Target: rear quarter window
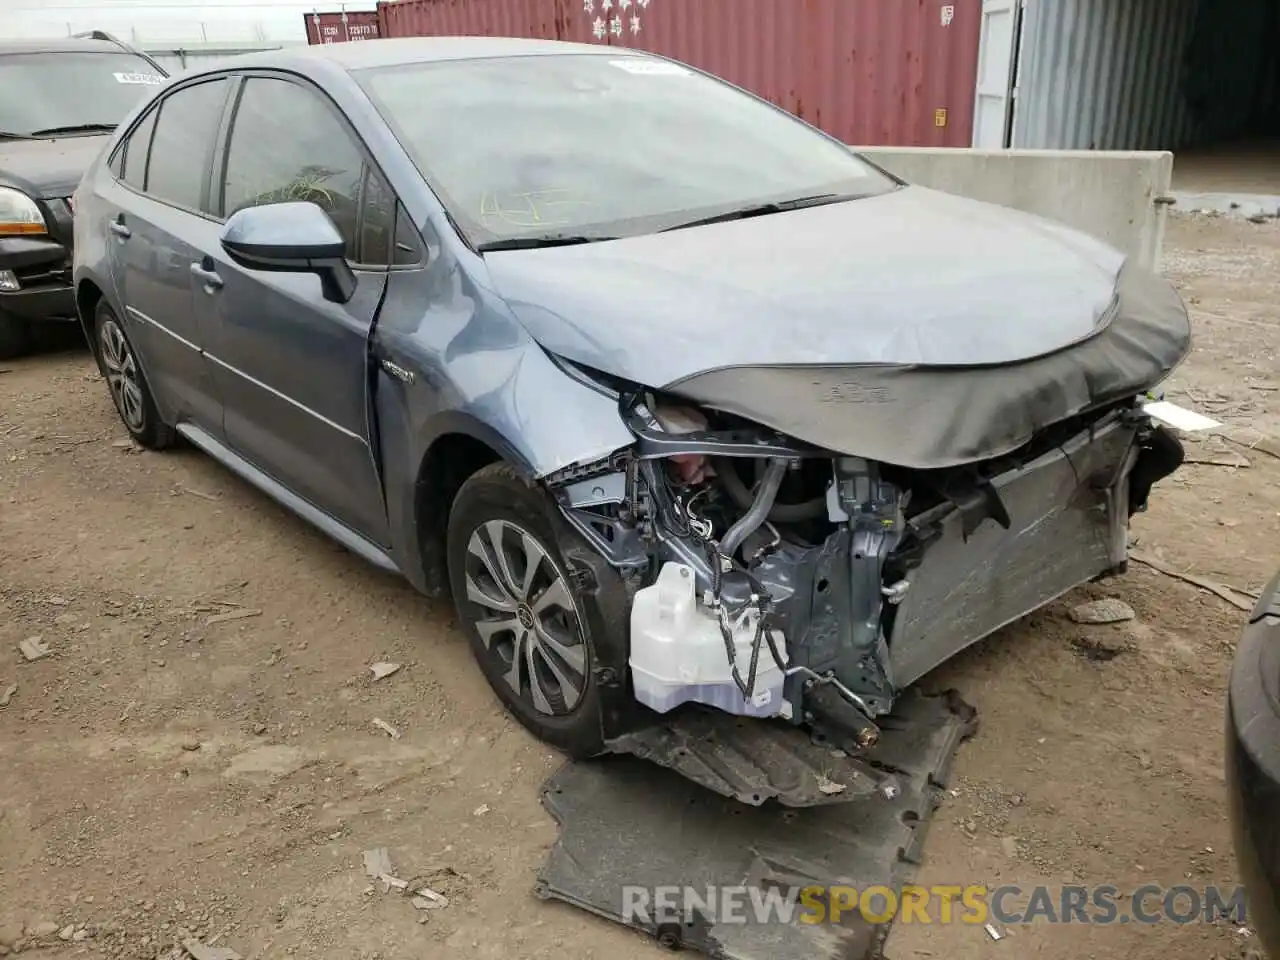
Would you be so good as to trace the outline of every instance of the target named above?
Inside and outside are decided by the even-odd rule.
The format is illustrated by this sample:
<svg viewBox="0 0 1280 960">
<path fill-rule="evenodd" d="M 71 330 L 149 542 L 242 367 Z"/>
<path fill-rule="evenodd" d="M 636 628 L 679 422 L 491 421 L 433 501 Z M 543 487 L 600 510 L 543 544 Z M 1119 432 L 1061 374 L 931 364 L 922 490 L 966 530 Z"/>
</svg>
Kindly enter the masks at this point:
<svg viewBox="0 0 1280 960">
<path fill-rule="evenodd" d="M 152 139 L 156 126 L 158 111 L 153 109 L 134 129 L 128 138 L 120 154 L 123 159 L 120 171 L 121 179 L 131 186 L 141 191 L 146 190 L 146 174 Z"/>
</svg>

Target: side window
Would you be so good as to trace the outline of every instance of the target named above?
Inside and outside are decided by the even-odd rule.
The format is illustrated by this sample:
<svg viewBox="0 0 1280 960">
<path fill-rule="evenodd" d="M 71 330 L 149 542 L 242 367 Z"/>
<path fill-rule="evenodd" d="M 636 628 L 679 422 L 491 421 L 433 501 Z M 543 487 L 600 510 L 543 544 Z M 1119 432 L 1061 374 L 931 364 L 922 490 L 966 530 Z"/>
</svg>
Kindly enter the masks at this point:
<svg viewBox="0 0 1280 960">
<path fill-rule="evenodd" d="M 134 130 L 125 145 L 122 179 L 137 190 L 145 190 L 145 184 L 147 165 L 153 134 L 155 130 L 158 111 L 153 109 Z"/>
<path fill-rule="evenodd" d="M 228 81 L 224 78 L 179 90 L 165 98 L 160 106 L 146 172 L 145 192 L 157 199 L 193 210 L 202 210 L 204 188 L 208 181 L 208 165 L 222 116 Z"/>
<path fill-rule="evenodd" d="M 364 166 L 362 154 L 329 105 L 316 92 L 292 81 L 255 77 L 246 82 L 235 117 L 228 148 L 222 208 L 226 217 L 247 206 L 293 201 L 313 201 L 328 213 L 346 240 L 349 259 L 359 258 L 360 197 Z"/>
<path fill-rule="evenodd" d="M 386 265 L 392 263 L 391 254 L 394 237 L 395 211 L 396 200 L 390 188 L 376 170 L 368 169 L 361 205 L 363 210 L 358 258 L 361 263 L 371 265 Z"/>
</svg>

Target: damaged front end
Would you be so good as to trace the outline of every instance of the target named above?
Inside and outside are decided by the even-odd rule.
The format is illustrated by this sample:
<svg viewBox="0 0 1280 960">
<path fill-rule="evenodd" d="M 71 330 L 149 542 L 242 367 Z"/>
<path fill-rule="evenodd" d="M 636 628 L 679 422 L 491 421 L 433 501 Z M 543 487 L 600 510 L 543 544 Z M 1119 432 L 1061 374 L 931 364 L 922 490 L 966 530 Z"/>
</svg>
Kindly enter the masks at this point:
<svg viewBox="0 0 1280 960">
<path fill-rule="evenodd" d="M 637 440 L 633 447 L 597 464 L 576 467 L 545 478 L 570 523 L 622 576 L 631 594 L 629 663 L 635 700 L 662 715 L 691 702 L 740 716 L 778 718 L 806 728 L 817 742 L 854 754 L 877 743 L 879 723 L 903 688 L 965 647 L 1086 581 L 1124 568 L 1130 514 L 1145 508 L 1150 487 L 1181 464 L 1181 445 L 1131 397 L 1054 424 L 1014 451 L 978 462 L 937 469 L 907 468 L 819 449 L 732 415 L 710 411 L 651 391 L 623 392 L 618 397 L 621 414 Z"/>
</svg>

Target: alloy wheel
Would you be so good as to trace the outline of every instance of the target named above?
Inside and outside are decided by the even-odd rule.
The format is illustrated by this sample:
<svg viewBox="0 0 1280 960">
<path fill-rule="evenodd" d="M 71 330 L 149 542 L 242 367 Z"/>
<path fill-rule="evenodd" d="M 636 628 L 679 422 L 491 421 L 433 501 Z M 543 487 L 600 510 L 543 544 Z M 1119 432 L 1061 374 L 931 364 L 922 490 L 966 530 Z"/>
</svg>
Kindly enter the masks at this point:
<svg viewBox="0 0 1280 960">
<path fill-rule="evenodd" d="M 564 575 L 535 536 L 508 520 L 491 520 L 476 528 L 469 538 L 464 576 L 467 598 L 483 611 L 474 624 L 489 654 L 498 660 L 504 680 L 518 696 L 540 713 L 555 716 L 571 713 L 581 700 L 587 687 L 588 656 L 579 614 Z"/>
<path fill-rule="evenodd" d="M 144 394 L 136 359 L 122 330 L 114 319 L 107 319 L 101 324 L 99 338 L 101 343 L 103 364 L 110 389 L 120 415 L 131 431 L 140 432 L 145 428 Z"/>
</svg>

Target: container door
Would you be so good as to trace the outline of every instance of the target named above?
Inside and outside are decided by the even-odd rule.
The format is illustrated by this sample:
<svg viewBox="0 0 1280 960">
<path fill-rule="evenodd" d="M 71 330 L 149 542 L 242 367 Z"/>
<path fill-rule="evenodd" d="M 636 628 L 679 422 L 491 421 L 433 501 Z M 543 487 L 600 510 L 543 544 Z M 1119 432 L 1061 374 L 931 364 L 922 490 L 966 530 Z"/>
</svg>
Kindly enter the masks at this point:
<svg viewBox="0 0 1280 960">
<path fill-rule="evenodd" d="M 981 149 L 1003 149 L 1010 145 L 1015 66 L 1019 35 L 1019 8 L 1021 0 L 983 0 L 974 124 L 972 146 Z"/>
</svg>

